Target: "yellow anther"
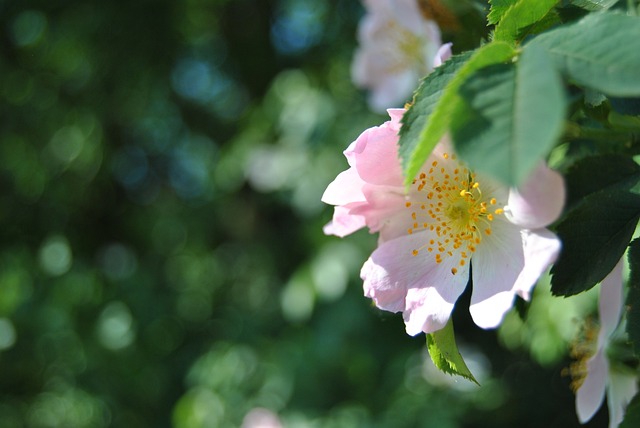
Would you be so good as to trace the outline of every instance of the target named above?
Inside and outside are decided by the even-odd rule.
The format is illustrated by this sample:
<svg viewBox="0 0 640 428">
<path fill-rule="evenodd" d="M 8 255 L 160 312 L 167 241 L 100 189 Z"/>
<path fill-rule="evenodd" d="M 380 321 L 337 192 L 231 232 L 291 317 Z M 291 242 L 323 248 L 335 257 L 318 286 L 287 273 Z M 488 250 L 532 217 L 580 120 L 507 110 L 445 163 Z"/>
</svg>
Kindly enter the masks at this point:
<svg viewBox="0 0 640 428">
<path fill-rule="evenodd" d="M 426 174 L 423 172 L 422 172 L 419 177 L 422 181 L 423 180 L 426 178 Z"/>
<path fill-rule="evenodd" d="M 457 269 L 455 267 L 451 269 L 451 272 L 454 276 L 457 272 Z"/>
<path fill-rule="evenodd" d="M 489 221 L 493 221 L 494 219 L 492 214 L 488 214 L 487 217 L 487 218 Z"/>
<path fill-rule="evenodd" d="M 464 266 L 465 264 L 465 260 L 460 260 L 459 264 L 460 266 Z"/>
<path fill-rule="evenodd" d="M 504 209 L 503 209 L 499 208 L 501 209 L 497 209 L 493 212 L 498 215 L 499 215 L 504 213 Z"/>
<path fill-rule="evenodd" d="M 408 207 L 406 208 L 411 207 L 412 203 L 409 201 L 408 200 L 405 204 L 405 206 Z"/>
<path fill-rule="evenodd" d="M 436 167 L 438 163 L 437 161 L 433 161 L 432 164 L 433 167 Z"/>
<path fill-rule="evenodd" d="M 447 153 L 443 153 L 443 157 L 444 159 L 448 159 L 449 157 L 449 155 Z"/>
<path fill-rule="evenodd" d="M 487 235 L 491 235 L 492 232 L 490 228 L 486 228 L 488 229 L 485 229 L 485 234 Z"/>
<path fill-rule="evenodd" d="M 416 220 L 417 216 L 416 212 L 412 212 L 411 216 L 413 220 Z"/>
<path fill-rule="evenodd" d="M 410 227 L 407 231 L 408 234 L 412 234 L 413 232 L 413 231 Z"/>
<path fill-rule="evenodd" d="M 419 252 L 419 251 L 414 249 L 412 252 L 413 257 L 414 256 L 417 256 Z"/>
<path fill-rule="evenodd" d="M 478 189 L 480 185 L 478 182 L 475 182 L 472 187 L 475 189 Z"/>
<path fill-rule="evenodd" d="M 494 205 L 494 204 L 498 203 L 497 202 L 496 198 L 491 198 L 490 200 L 490 204 Z"/>
</svg>

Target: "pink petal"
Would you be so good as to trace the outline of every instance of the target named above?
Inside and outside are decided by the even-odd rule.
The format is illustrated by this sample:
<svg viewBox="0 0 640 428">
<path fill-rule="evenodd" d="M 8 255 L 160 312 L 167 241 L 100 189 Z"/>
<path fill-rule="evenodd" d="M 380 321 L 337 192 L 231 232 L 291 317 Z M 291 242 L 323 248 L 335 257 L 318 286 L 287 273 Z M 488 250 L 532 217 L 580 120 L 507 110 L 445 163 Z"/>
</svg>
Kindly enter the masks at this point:
<svg viewBox="0 0 640 428">
<path fill-rule="evenodd" d="M 576 392 L 576 412 L 581 423 L 584 423 L 591 419 L 600 407 L 604 399 L 605 389 L 607 377 L 608 364 L 601 348 L 591 359 L 587 361 L 587 375 L 582 385 Z"/>
<path fill-rule="evenodd" d="M 378 185 L 397 186 L 402 186 L 404 180 L 400 160 L 398 156 L 398 130 L 391 126 L 391 122 L 387 122 L 379 127 L 370 128 L 357 139 L 362 140 L 366 139 L 366 145 L 358 144 L 358 151 L 355 155 L 355 165 L 359 175 L 365 182 Z"/>
<path fill-rule="evenodd" d="M 403 311 L 408 334 L 417 334 L 422 331 L 432 332 L 443 327 L 448 319 L 454 303 L 463 290 L 468 280 L 468 269 L 461 267 L 455 276 L 451 272 L 451 268 L 458 263 L 456 258 L 446 258 L 438 265 L 433 257 L 425 249 L 416 256 L 411 255 L 414 249 L 419 249 L 436 235 L 428 231 L 407 235 L 382 243 L 373 253 L 362 269 L 361 276 L 364 281 L 365 296 L 372 298 L 379 308 L 394 312 Z"/>
<path fill-rule="evenodd" d="M 366 225 L 366 220 L 364 216 L 350 214 L 351 209 L 348 204 L 347 206 L 335 206 L 333 220 L 323 227 L 323 232 L 328 235 L 334 235 L 339 237 L 343 237 L 352 233 L 362 228 Z"/>
<path fill-rule="evenodd" d="M 524 254 L 524 268 L 520 273 L 514 287 L 514 291 L 525 300 L 529 300 L 531 290 L 541 276 L 557 258 L 561 248 L 561 243 L 558 237 L 547 229 L 539 229 L 533 231 L 525 230 L 521 231 Z"/>
<path fill-rule="evenodd" d="M 366 185 L 363 190 L 367 202 L 353 209 L 350 214 L 365 216 L 367 225 L 372 233 L 381 231 L 387 228 L 391 228 L 396 236 L 390 235 L 386 233 L 387 238 L 395 237 L 406 234 L 409 227 L 411 227 L 412 220 L 405 206 L 405 197 L 402 188 Z"/>
<path fill-rule="evenodd" d="M 356 202 L 362 202 L 366 201 L 362 188 L 365 183 L 358 175 L 354 167 L 340 173 L 332 183 L 331 182 L 320 199 L 325 203 L 333 205 L 341 205 Z"/>
<path fill-rule="evenodd" d="M 540 163 L 522 186 L 518 189 L 511 189 L 505 212 L 507 217 L 511 222 L 524 228 L 535 229 L 545 227 L 557 219 L 560 215 L 564 206 L 565 196 L 565 187 L 563 177 L 558 173 L 550 169 L 544 164 Z"/>
<path fill-rule="evenodd" d="M 452 48 L 452 43 L 444 43 L 438 50 L 434 59 L 434 67 L 438 67 L 448 60 L 452 55 L 451 46 Z"/>
<path fill-rule="evenodd" d="M 442 282 L 432 282 L 434 286 L 415 288 L 408 289 L 406 300 L 406 307 L 403 315 L 406 327 L 406 332 L 410 335 L 414 336 L 422 332 L 431 333 L 441 329 L 445 326 L 449 319 L 455 303 L 464 290 L 468 281 L 468 266 L 462 267 L 454 277 L 451 273 L 451 267 L 456 265 L 455 259 L 449 258 L 436 267 L 438 275 L 442 278 Z"/>
<path fill-rule="evenodd" d="M 622 278 L 623 264 L 623 259 L 622 257 L 614 268 L 602 281 L 600 286 L 599 303 L 599 316 L 601 324 L 601 328 L 605 333 L 605 337 L 609 337 L 613 332 L 619 323 L 622 311 L 623 299 L 623 282 Z"/>
<path fill-rule="evenodd" d="M 401 120 L 407 110 L 403 108 L 390 108 L 386 110 L 391 119 L 389 126 L 397 133 L 399 132 L 401 125 Z"/>
<path fill-rule="evenodd" d="M 507 311 L 512 307 L 514 296 L 513 286 L 524 267 L 524 255 L 520 229 L 502 218 L 491 223 L 492 233 L 481 242 L 472 258 L 473 293 L 471 298 L 470 313 L 475 323 L 482 328 L 494 328 L 499 325 Z"/>
</svg>

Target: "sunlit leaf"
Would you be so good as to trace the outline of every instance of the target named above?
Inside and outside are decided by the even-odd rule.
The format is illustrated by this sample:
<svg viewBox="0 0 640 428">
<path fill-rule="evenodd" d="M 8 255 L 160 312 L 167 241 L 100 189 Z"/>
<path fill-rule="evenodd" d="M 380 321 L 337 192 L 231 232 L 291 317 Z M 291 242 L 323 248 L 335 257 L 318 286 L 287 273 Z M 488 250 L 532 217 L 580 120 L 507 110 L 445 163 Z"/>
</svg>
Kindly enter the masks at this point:
<svg viewBox="0 0 640 428">
<path fill-rule="evenodd" d="M 503 16 L 510 7 L 515 4 L 519 0 L 488 0 L 491 6 L 489 14 L 487 16 L 487 20 L 489 25 L 497 24 L 501 20 Z"/>
<path fill-rule="evenodd" d="M 494 40 L 498 41 L 513 42 L 519 39 L 519 32 L 523 29 L 536 23 L 546 16 L 549 12 L 558 2 L 558 0 L 520 0 L 503 13 L 500 21 L 495 29 L 494 36 Z"/>
<path fill-rule="evenodd" d="M 455 342 L 455 338 L 452 319 L 450 319 L 446 326 L 442 329 L 427 335 L 427 345 L 429 353 L 435 365 L 442 371 L 448 374 L 461 376 L 479 385 L 479 384 L 467 366 L 459 351 Z"/>
<path fill-rule="evenodd" d="M 472 72 L 486 66 L 504 62 L 516 55 L 514 48 L 508 44 L 499 42 L 485 45 L 473 52 L 466 62 L 464 56 L 458 60 L 465 63 L 452 63 L 448 72 L 442 71 L 442 81 L 437 85 L 431 86 L 432 79 L 428 78 L 423 82 L 422 89 L 415 96 L 415 104 L 405 116 L 400 136 L 401 155 L 405 172 L 405 183 L 410 183 L 428 157 L 435 146 L 449 128 L 456 105 L 461 101 L 458 92 L 460 86 Z M 408 144 L 416 146 L 413 148 L 402 147 Z M 426 97 L 430 99 L 425 102 L 420 101 Z"/>
<path fill-rule="evenodd" d="M 471 56 L 472 52 L 470 51 L 459 55 L 455 55 L 435 70 L 424 79 L 415 94 L 413 104 L 404 115 L 402 121 L 402 127 L 400 133 L 399 150 L 405 169 L 418 145 L 421 132 L 438 103 L 443 91 L 461 67 Z"/>
<path fill-rule="evenodd" d="M 547 49 L 559 69 L 572 82 L 600 91 L 608 95 L 627 97 L 640 95 L 640 80 L 638 73 L 640 66 L 640 18 L 625 15 L 609 13 L 594 13 L 573 24 L 554 29 L 535 38 L 530 42 L 530 46 L 539 46 Z"/>
<path fill-rule="evenodd" d="M 486 172 L 510 185 L 518 185 L 555 144 L 563 129 L 566 102 L 561 80 L 544 50 L 535 49 L 525 49 L 517 64 L 498 65 L 477 70 L 459 90 L 464 100 L 452 126 L 452 132 L 457 152 L 474 169 Z"/>
</svg>

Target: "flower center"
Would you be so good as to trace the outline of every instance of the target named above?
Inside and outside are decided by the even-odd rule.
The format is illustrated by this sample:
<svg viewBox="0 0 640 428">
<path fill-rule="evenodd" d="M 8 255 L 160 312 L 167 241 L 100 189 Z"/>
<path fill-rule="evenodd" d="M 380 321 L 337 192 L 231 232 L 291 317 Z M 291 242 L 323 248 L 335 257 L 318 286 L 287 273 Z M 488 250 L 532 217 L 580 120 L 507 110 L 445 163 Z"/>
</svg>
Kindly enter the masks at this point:
<svg viewBox="0 0 640 428">
<path fill-rule="evenodd" d="M 410 68 L 415 68 L 422 74 L 427 73 L 429 68 L 425 61 L 422 50 L 425 43 L 430 42 L 421 39 L 420 37 L 392 20 L 386 23 L 386 29 L 389 39 L 394 40 L 393 47 L 386 52 L 386 71 L 392 74 L 399 73 Z"/>
<path fill-rule="evenodd" d="M 573 361 L 567 369 L 563 370 L 563 375 L 569 375 L 571 378 L 570 388 L 575 392 L 581 387 L 588 373 L 587 364 L 588 360 L 597 352 L 597 340 L 600 328 L 596 322 L 591 318 L 587 318 L 580 330 L 577 338 L 572 345 L 570 355 Z"/>
<path fill-rule="evenodd" d="M 437 264 L 449 257 L 457 257 L 457 266 L 464 266 L 485 237 L 492 234 L 491 225 L 494 220 L 494 215 L 501 215 L 505 210 L 495 207 L 498 202 L 494 197 L 484 195 L 474 173 L 456 160 L 456 156 L 443 153 L 441 161 L 435 160 L 414 180 L 406 204 L 412 219 L 412 226 L 406 231 L 410 234 L 420 231 L 428 230 L 436 233 L 423 246 L 412 251 L 414 257 L 425 250 L 434 257 Z M 454 266 L 451 271 L 454 276 L 458 271 Z"/>
</svg>

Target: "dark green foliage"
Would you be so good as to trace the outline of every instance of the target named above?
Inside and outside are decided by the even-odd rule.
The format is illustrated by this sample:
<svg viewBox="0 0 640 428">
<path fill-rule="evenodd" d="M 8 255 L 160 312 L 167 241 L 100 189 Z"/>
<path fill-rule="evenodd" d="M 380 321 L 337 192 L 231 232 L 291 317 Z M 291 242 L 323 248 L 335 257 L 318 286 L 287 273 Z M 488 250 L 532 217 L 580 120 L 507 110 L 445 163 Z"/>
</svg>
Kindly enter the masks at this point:
<svg viewBox="0 0 640 428">
<path fill-rule="evenodd" d="M 618 428 L 634 428 L 640 426 L 640 393 L 635 395 L 635 396 L 627 406 L 624 419 Z"/>
<path fill-rule="evenodd" d="M 628 258 L 630 270 L 629 284 L 625 308 L 626 308 L 627 330 L 635 355 L 640 358 L 640 241 L 636 239 L 629 246 Z"/>
<path fill-rule="evenodd" d="M 640 214 L 640 195 L 617 188 L 609 190 L 593 193 L 585 197 L 582 202 L 567 214 L 557 226 L 557 232 L 563 244 L 561 255 L 551 270 L 552 275 L 552 292 L 556 295 L 568 296 L 580 293 L 596 285 L 611 271 L 623 254 L 635 230 Z"/>
</svg>

